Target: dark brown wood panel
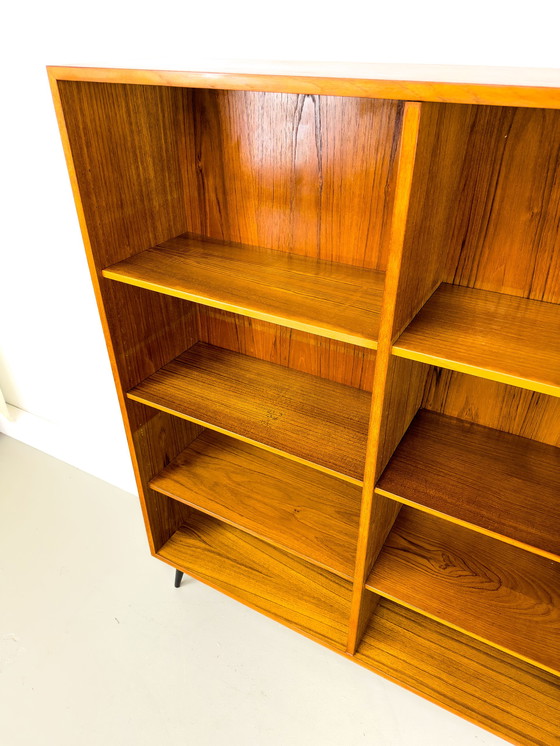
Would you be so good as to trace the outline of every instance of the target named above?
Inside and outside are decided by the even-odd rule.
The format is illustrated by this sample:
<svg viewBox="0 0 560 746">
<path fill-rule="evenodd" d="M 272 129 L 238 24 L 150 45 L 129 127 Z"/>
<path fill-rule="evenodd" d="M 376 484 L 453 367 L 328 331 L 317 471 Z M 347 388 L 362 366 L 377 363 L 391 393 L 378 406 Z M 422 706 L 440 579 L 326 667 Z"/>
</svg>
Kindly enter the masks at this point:
<svg viewBox="0 0 560 746">
<path fill-rule="evenodd" d="M 213 307 L 366 347 L 375 348 L 378 334 L 384 273 L 256 247 L 226 244 L 185 234 L 164 242 L 104 269 L 103 276 L 121 282 Z"/>
<path fill-rule="evenodd" d="M 362 391 L 280 366 L 204 344 L 198 343 L 174 361 L 158 371 L 128 393 L 131 399 L 165 410 L 214 429 L 275 451 L 355 483 L 361 483 L 365 453 L 370 395 Z"/>
<path fill-rule="evenodd" d="M 356 388 L 371 392 L 376 352 L 335 340 L 319 337 L 300 331 L 208 307 L 198 306 L 199 321 L 198 332 L 200 341 L 294 369 Z"/>
<path fill-rule="evenodd" d="M 375 672 L 515 743 L 524 746 L 551 746 L 560 740 L 560 691 L 557 677 L 401 606 L 381 599 L 355 659 Z"/>
<path fill-rule="evenodd" d="M 386 264 L 387 234 L 390 216 L 385 197 L 394 165 L 395 147 L 394 138 L 398 104 L 388 101 L 258 92 L 197 90 L 188 91 L 189 148 L 194 148 L 196 169 L 191 168 L 187 179 L 196 179 L 187 192 L 190 231 L 200 235 L 309 256 L 321 259 L 383 270 Z"/>
<path fill-rule="evenodd" d="M 390 497 L 493 536 L 560 562 L 560 448 L 423 410 L 417 415 L 377 484 L 376 491 L 385 496 Z"/>
<path fill-rule="evenodd" d="M 404 505 L 368 579 L 367 586 L 370 590 L 394 600 L 554 673 L 560 672 L 560 564 Z"/>
<path fill-rule="evenodd" d="M 560 399 L 500 383 L 453 371 L 430 367 L 422 406 L 431 410 L 552 445 L 560 446 Z"/>
<path fill-rule="evenodd" d="M 324 570 L 313 566 L 238 529 L 201 514 L 193 514 L 188 524 L 180 528 L 160 550 L 158 556 L 175 567 L 281 622 L 336 649 L 343 650 L 346 640 L 346 627 L 350 598 L 350 583 Z"/>
<path fill-rule="evenodd" d="M 476 107 L 472 125 L 466 136 L 466 155 L 461 174 L 460 195 L 456 205 L 454 225 L 445 280 L 456 284 L 546 301 L 560 303 L 560 234 L 558 227 L 560 220 L 560 114 L 553 110 L 492 107 Z"/>
<path fill-rule="evenodd" d="M 291 552 L 351 580 L 353 576 L 361 493 L 358 487 L 250 445 L 215 432 L 205 431 L 169 465 L 150 481 L 150 487 Z"/>
</svg>

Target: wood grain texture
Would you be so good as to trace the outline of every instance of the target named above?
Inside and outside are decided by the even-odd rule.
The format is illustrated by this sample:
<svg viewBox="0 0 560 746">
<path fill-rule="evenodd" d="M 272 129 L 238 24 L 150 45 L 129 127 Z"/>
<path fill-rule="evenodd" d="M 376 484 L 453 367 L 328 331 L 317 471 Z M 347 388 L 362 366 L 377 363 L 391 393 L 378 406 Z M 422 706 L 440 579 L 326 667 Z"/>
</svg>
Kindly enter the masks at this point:
<svg viewBox="0 0 560 746">
<path fill-rule="evenodd" d="M 519 388 L 457 372 L 430 366 L 422 406 L 427 409 L 499 430 L 560 447 L 560 399 Z"/>
<path fill-rule="evenodd" d="M 54 93 L 60 96 L 60 123 L 67 140 L 67 153 L 87 256 L 115 375 L 121 392 L 135 385 L 189 346 L 193 340 L 192 310 L 187 303 L 106 282 L 99 275 L 101 269 L 186 230 L 187 217 L 184 206 L 182 164 L 185 157 L 185 134 L 182 93 L 178 90 L 152 87 L 60 82 Z"/>
<path fill-rule="evenodd" d="M 153 417 L 149 410 L 124 399 L 126 391 L 192 343 L 196 325 L 192 306 L 171 298 L 155 297 L 146 300 L 138 289 L 102 285 L 98 271 L 108 260 L 116 261 L 142 245 L 147 235 L 158 241 L 185 229 L 185 214 L 182 205 L 179 149 L 172 139 L 162 143 L 160 135 L 162 127 L 180 126 L 182 106 L 176 92 L 58 83 L 51 77 L 52 92 L 89 267 L 122 412 L 151 552 L 156 551 L 188 516 L 188 509 L 150 491 L 146 482 L 195 437 L 192 427 Z"/>
<path fill-rule="evenodd" d="M 208 307 L 198 306 L 198 333 L 200 341 L 263 360 L 281 365 L 349 386 L 371 392 L 372 388 L 376 353 L 372 350 L 281 326 Z"/>
<path fill-rule="evenodd" d="M 373 591 L 407 606 L 554 673 L 560 672 L 560 564 L 408 507 L 404 505 L 367 581 L 367 587 Z"/>
<path fill-rule="evenodd" d="M 344 96 L 359 96 L 386 99 L 538 107 L 559 108 L 558 91 L 560 80 L 558 70 L 497 67 L 388 64 L 370 63 L 330 63 L 250 61 L 236 62 L 233 67 L 221 62 L 219 68 L 185 72 L 174 71 L 48 66 L 50 78 L 57 80 L 92 81 L 215 89 L 235 89 Z"/>
<path fill-rule="evenodd" d="M 560 306 L 487 291 L 442 284 L 398 339 L 393 348 L 393 354 L 505 383 L 554 396 L 560 396 Z"/>
<path fill-rule="evenodd" d="M 64 81 L 58 83 L 65 120 L 95 266 L 99 270 L 187 230 L 187 217 L 185 208 L 183 164 L 186 156 L 186 133 L 183 92 L 177 89 L 153 86 L 135 86 L 95 83 L 73 83 Z"/>
<path fill-rule="evenodd" d="M 456 284 L 544 301 L 560 303 L 560 235 L 558 229 L 560 218 L 560 116 L 554 111 L 513 108 L 475 107 L 468 134 L 456 208 L 453 217 L 453 231 L 449 246 L 446 281 Z"/>
<path fill-rule="evenodd" d="M 189 236 L 185 234 L 135 255 L 103 270 L 104 277 L 239 314 L 366 347 L 375 348 L 379 325 L 379 316 L 384 278 L 383 273 L 255 247 L 230 245 Z"/>
<path fill-rule="evenodd" d="M 390 216 L 385 197 L 394 167 L 396 102 L 278 93 L 192 89 L 185 93 L 185 116 L 188 123 L 188 146 L 193 155 L 187 176 L 186 205 L 190 233 L 337 262 L 383 270 L 386 263 L 387 235 Z"/>
<path fill-rule="evenodd" d="M 374 602 L 371 595 L 364 592 L 364 583 L 374 561 L 383 544 L 400 508 L 398 504 L 374 493 L 375 482 L 379 475 L 384 443 L 381 438 L 381 431 L 392 405 L 387 394 L 391 363 L 391 346 L 402 262 L 406 218 L 411 193 L 421 118 L 421 108 L 419 104 L 406 104 L 399 119 L 400 133 L 397 155 L 397 168 L 389 197 L 392 210 L 389 262 L 381 312 L 380 329 L 370 413 L 358 544 L 349 629 L 348 652 L 354 653 L 373 610 Z M 394 429 L 402 426 L 405 431 L 409 423 L 398 421 Z M 389 448 L 396 446 L 398 439 Z"/>
<path fill-rule="evenodd" d="M 457 207 L 460 173 L 466 147 L 466 141 L 473 113 L 471 107 L 424 104 L 422 108 L 413 178 L 407 212 L 402 217 L 404 233 L 402 250 L 401 269 L 397 277 L 396 302 L 392 331 L 393 340 L 405 328 L 443 279 L 453 224 L 452 220 Z"/>
<path fill-rule="evenodd" d="M 158 371 L 128 393 L 130 398 L 236 437 L 302 462 L 351 482 L 361 484 L 365 452 L 370 395 L 365 392 L 276 365 L 199 343 L 174 361 Z"/>
<path fill-rule="evenodd" d="M 346 623 L 350 598 L 350 583 L 324 570 L 313 566 L 238 529 L 201 514 L 193 514 L 188 524 L 180 528 L 160 550 L 158 556 L 173 566 L 275 619 L 336 649 L 343 649 L 346 639 Z"/>
<path fill-rule="evenodd" d="M 358 487 L 239 441 L 211 431 L 205 431 L 169 465 L 150 481 L 151 488 L 237 527 L 350 580 L 353 576 L 361 494 Z"/>
<path fill-rule="evenodd" d="M 150 479 L 165 467 L 200 434 L 202 428 L 195 424 L 129 400 L 126 400 L 130 423 L 137 422 L 142 423 L 133 430 L 133 459 L 139 491 L 142 496 L 141 505 L 151 551 L 153 555 L 189 517 L 191 512 L 188 506 L 166 498 L 152 490 L 149 484 Z"/>
<path fill-rule="evenodd" d="M 560 740 L 560 703 L 558 678 L 552 675 L 410 610 L 382 599 L 364 637 L 355 660 L 377 673 L 516 744 L 524 746 L 550 746 Z"/>
<path fill-rule="evenodd" d="M 377 484 L 375 491 L 392 498 L 549 558 L 560 562 L 560 448 L 423 410 L 419 412 Z"/>
</svg>

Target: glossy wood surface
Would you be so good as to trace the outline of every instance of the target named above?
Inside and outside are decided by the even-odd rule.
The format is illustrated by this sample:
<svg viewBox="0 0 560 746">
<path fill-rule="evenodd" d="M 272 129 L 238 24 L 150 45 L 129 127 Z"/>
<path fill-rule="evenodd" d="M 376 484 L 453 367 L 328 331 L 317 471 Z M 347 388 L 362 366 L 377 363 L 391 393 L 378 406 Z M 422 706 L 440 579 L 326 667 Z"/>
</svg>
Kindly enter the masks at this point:
<svg viewBox="0 0 560 746">
<path fill-rule="evenodd" d="M 174 138 L 161 138 L 162 131 L 181 127 L 181 94 L 177 91 L 156 88 L 73 84 L 56 81 L 51 75 L 51 87 L 87 259 L 122 413 L 149 544 L 152 551 L 158 548 L 189 515 L 186 506 L 160 498 L 148 488 L 147 481 L 184 448 L 195 435 L 192 426 L 179 425 L 166 416 L 154 419 L 152 411 L 126 400 L 125 392 L 194 342 L 196 329 L 194 305 L 158 295 L 148 298 L 139 289 L 102 282 L 98 272 L 106 263 L 120 260 L 142 247 L 147 237 L 155 242 L 185 230 L 185 218 L 180 150 Z"/>
<path fill-rule="evenodd" d="M 430 410 L 506 432 L 560 447 L 560 398 L 546 395 L 461 373 L 429 366 L 422 406 Z"/>
<path fill-rule="evenodd" d="M 493 107 L 470 107 L 468 117 L 462 116 L 467 128 L 464 134 L 464 155 L 459 172 L 460 179 L 449 221 L 452 226 L 447 254 L 445 281 L 460 285 L 550 302 L 560 303 L 560 235 L 558 231 L 560 215 L 560 118 L 556 111 Z M 436 197 L 441 198 L 440 190 L 435 188 Z"/>
<path fill-rule="evenodd" d="M 205 431 L 169 465 L 150 481 L 151 488 L 237 527 L 351 580 L 353 575 L 361 493 L 358 487 L 250 445 L 215 432 Z"/>
<path fill-rule="evenodd" d="M 309 95 L 237 91 L 185 90 L 186 145 L 189 152 L 184 172 L 188 232 L 211 238 L 293 253 L 318 259 L 383 270 L 387 259 L 387 235 L 391 214 L 385 196 L 394 171 L 396 120 L 400 106 L 397 102 Z"/>
<path fill-rule="evenodd" d="M 421 110 L 419 104 L 406 104 L 402 112 L 396 175 L 390 194 L 392 209 L 389 262 L 381 312 L 380 330 L 370 413 L 358 543 L 348 639 L 348 652 L 354 653 L 376 602 L 373 596 L 364 592 L 364 584 L 373 562 L 381 548 L 400 508 L 398 504 L 374 493 L 374 484 L 382 468 L 383 453 L 386 445 L 380 434 L 392 404 L 386 394 L 391 360 L 391 349 L 399 274 L 401 270 L 405 224 L 416 156 Z M 405 431 L 408 424 L 396 418 L 392 431 L 395 435 L 401 425 Z M 396 446 L 400 433 L 392 446 Z"/>
<path fill-rule="evenodd" d="M 560 306 L 487 291 L 442 284 L 421 310 L 394 345 L 393 352 L 397 355 L 555 396 L 560 396 Z"/>
<path fill-rule="evenodd" d="M 328 63 L 251 61 L 228 66 L 224 61 L 219 68 L 190 71 L 191 72 L 50 66 L 48 70 L 51 77 L 60 80 L 93 81 L 218 89 L 235 89 L 349 96 L 359 96 L 400 100 L 448 102 L 516 106 L 560 108 L 557 91 L 560 86 L 560 72 L 555 69 L 527 69 L 500 67 L 383 64 L 367 63 Z"/>
<path fill-rule="evenodd" d="M 376 491 L 384 495 L 542 555 L 560 561 L 560 448 L 423 410 L 416 417 L 377 484 Z"/>
<path fill-rule="evenodd" d="M 470 107 L 448 105 L 444 106 L 426 104 L 422 106 L 415 163 L 408 207 L 401 220 L 403 235 L 401 267 L 394 281 L 396 285 L 394 319 L 391 333 L 393 340 L 400 334 L 429 298 L 444 277 L 446 256 L 449 252 L 453 216 L 457 210 L 458 188 L 470 122 Z"/>
<path fill-rule="evenodd" d="M 279 252 L 244 246 L 234 246 L 183 235 L 162 243 L 103 270 L 104 277 L 236 313 L 371 348 L 375 348 L 379 324 L 379 315 L 384 277 L 383 273 Z"/>
<path fill-rule="evenodd" d="M 376 672 L 516 744 L 527 746 L 551 746 L 560 740 L 560 703 L 558 678 L 450 628 L 389 601 L 381 600 L 366 632 L 355 659 Z"/>
<path fill-rule="evenodd" d="M 247 317 L 205 306 L 198 306 L 198 335 L 200 341 L 263 360 L 281 365 L 350 386 L 371 392 L 372 388 L 376 354 L 373 350 Z"/>
<path fill-rule="evenodd" d="M 560 564 L 404 505 L 367 581 L 367 587 L 372 590 L 554 673 L 560 672 Z"/>
<path fill-rule="evenodd" d="M 171 460 L 184 449 L 203 431 L 198 425 L 129 400 L 127 400 L 127 411 L 129 415 L 129 423 L 141 423 L 134 427 L 132 437 L 136 459 L 135 470 L 142 499 L 141 503 L 151 552 L 156 552 L 189 517 L 191 512 L 188 506 L 170 499 L 163 499 L 149 485 L 150 479 L 168 465 Z"/>
<path fill-rule="evenodd" d="M 370 394 L 303 373 L 198 342 L 194 347 L 158 371 L 128 393 L 130 398 L 269 449 L 355 483 L 362 483 Z"/>
<path fill-rule="evenodd" d="M 159 551 L 157 556 L 177 568 L 273 618 L 340 651 L 346 643 L 346 622 L 350 597 L 350 584 L 325 570 L 313 566 L 238 529 L 201 514 L 193 514 L 188 524 L 180 528 Z"/>
</svg>

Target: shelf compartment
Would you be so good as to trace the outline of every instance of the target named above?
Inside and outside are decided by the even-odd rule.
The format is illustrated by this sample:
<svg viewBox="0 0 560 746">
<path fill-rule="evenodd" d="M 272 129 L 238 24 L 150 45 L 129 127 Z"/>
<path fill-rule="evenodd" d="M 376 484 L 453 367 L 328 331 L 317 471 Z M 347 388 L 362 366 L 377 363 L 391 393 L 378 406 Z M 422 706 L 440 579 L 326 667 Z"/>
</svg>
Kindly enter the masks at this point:
<svg viewBox="0 0 560 746">
<path fill-rule="evenodd" d="M 560 448 L 425 410 L 421 410 L 416 416 L 376 486 L 377 493 L 518 546 L 556 561 L 560 561 Z"/>
<path fill-rule="evenodd" d="M 560 703 L 558 681 L 554 676 L 410 610 L 383 599 L 378 604 L 355 657 L 356 661 L 373 671 L 471 721 L 517 744 L 545 746 L 557 742 L 560 737 Z"/>
<path fill-rule="evenodd" d="M 553 673 L 560 673 L 560 565 L 541 557 L 425 513 L 403 506 L 369 577 L 366 585 L 369 590 L 395 601 Z"/>
<path fill-rule="evenodd" d="M 104 277 L 258 319 L 376 350 L 384 276 L 383 272 L 306 257 L 279 251 L 214 241 L 185 234 L 148 249 L 103 270 Z"/>
<path fill-rule="evenodd" d="M 157 556 L 177 568 L 226 594 L 308 636 L 339 650 L 344 650 L 347 642 L 347 628 L 352 584 L 323 569 L 315 567 L 242 531 L 208 516 L 194 513 L 188 525 L 179 528 L 158 552 Z"/>
<path fill-rule="evenodd" d="M 399 356 L 555 396 L 560 396 L 560 305 L 464 287 L 441 284 L 393 346 L 393 353 Z"/>
<path fill-rule="evenodd" d="M 360 488 L 253 446 L 212 431 L 205 431 L 159 474 L 150 481 L 151 488 L 250 533 L 317 565 L 321 566 L 351 581 L 353 577 L 361 496 Z"/>
<path fill-rule="evenodd" d="M 127 394 L 130 398 L 296 460 L 355 484 L 362 484 L 371 394 L 364 391 L 275 364 L 199 342 L 173 361 L 156 372 Z"/>
</svg>

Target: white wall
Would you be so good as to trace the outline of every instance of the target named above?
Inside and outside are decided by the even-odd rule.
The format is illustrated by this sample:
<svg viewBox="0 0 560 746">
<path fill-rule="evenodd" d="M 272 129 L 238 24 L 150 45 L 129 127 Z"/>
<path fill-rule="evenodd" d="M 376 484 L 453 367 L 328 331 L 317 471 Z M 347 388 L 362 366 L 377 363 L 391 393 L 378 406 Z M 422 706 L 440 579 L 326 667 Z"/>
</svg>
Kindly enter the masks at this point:
<svg viewBox="0 0 560 746">
<path fill-rule="evenodd" d="M 285 0 L 276 2 L 233 0 L 143 3 L 139 0 L 99 0 L 88 5 L 66 0 L 15 4 L 3 12 L 1 177 L 3 187 L 0 256 L 0 385 L 10 406 L 11 422 L 0 416 L 0 430 L 130 491 L 135 490 L 108 361 L 89 280 L 46 76 L 45 64 L 187 69 L 209 59 L 325 60 L 546 67 L 560 68 L 560 48 L 557 41 L 560 16 L 557 2 L 537 0 L 529 5 L 488 0 L 463 3 L 404 0 L 400 3 Z"/>
</svg>

